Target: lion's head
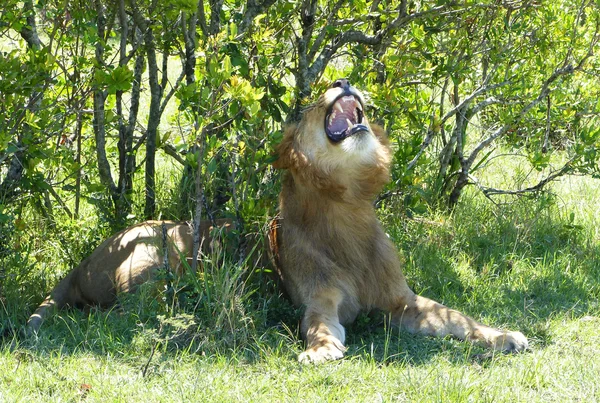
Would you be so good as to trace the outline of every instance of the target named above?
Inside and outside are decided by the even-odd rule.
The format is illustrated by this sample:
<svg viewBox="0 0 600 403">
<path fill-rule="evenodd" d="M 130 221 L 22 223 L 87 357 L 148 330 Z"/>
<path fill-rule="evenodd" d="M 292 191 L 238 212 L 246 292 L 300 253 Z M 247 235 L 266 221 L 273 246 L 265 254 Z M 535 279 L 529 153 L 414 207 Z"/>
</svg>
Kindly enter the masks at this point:
<svg viewBox="0 0 600 403">
<path fill-rule="evenodd" d="M 313 187 L 326 192 L 336 198 L 350 193 L 355 197 L 373 197 L 388 180 L 389 174 L 390 153 L 385 132 L 379 125 L 370 124 L 364 113 L 365 105 L 365 97 L 345 79 L 339 79 L 311 106 L 305 110 L 299 123 L 287 127 L 282 142 L 277 148 L 279 156 L 274 165 L 276 168 L 289 169 L 295 180 L 300 181 L 303 185 Z"/>
</svg>

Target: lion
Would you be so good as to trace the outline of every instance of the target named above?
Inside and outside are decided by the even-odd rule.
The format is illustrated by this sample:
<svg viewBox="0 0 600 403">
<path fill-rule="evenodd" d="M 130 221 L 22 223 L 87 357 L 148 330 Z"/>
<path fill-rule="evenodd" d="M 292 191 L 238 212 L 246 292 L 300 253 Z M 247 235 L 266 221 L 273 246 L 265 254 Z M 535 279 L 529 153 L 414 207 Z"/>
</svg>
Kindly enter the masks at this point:
<svg viewBox="0 0 600 403">
<path fill-rule="evenodd" d="M 384 231 L 373 206 L 374 199 L 388 181 L 391 158 L 390 146 L 385 132 L 380 126 L 369 123 L 364 113 L 365 100 L 362 94 L 345 79 L 338 79 L 315 103 L 304 111 L 300 122 L 287 126 L 281 143 L 275 148 L 278 157 L 273 166 L 284 170 L 276 231 L 277 259 L 284 287 L 295 305 L 305 307 L 300 329 L 307 348 L 297 359 L 302 363 L 319 363 L 342 358 L 346 349 L 344 325 L 353 322 L 360 312 L 378 309 L 390 313 L 394 323 L 411 332 L 434 336 L 451 336 L 507 352 L 518 352 L 528 348 L 528 339 L 519 331 L 504 331 L 483 325 L 463 314 L 425 297 L 415 294 L 407 285 L 396 248 Z"/>
<path fill-rule="evenodd" d="M 185 222 L 161 221 L 146 221 L 123 230 L 107 239 L 58 283 L 50 294 L 30 317 L 27 323 L 28 332 L 37 332 L 43 321 L 52 311 L 66 306 L 83 308 L 93 305 L 107 308 L 116 302 L 119 293 L 134 293 L 141 284 L 151 279 L 158 269 L 164 268 L 168 261 L 168 269 L 179 276 L 188 264 L 182 264 L 182 259 L 191 260 L 193 251 L 193 228 Z M 215 226 L 209 221 L 202 221 L 200 225 L 201 245 L 200 250 L 207 255 L 218 248 L 217 237 L 212 237 L 215 232 L 227 231 L 231 229 L 232 222 L 227 219 L 215 220 Z"/>
</svg>

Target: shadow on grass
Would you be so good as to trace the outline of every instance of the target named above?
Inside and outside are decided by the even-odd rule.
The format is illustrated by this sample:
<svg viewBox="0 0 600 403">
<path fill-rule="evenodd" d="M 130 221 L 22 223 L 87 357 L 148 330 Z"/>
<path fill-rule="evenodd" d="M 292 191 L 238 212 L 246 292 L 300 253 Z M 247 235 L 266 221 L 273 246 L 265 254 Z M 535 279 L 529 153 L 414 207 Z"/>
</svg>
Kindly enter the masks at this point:
<svg viewBox="0 0 600 403">
<path fill-rule="evenodd" d="M 557 214 L 544 213 L 534 207 L 525 205 L 499 212 L 488 208 L 481 212 L 467 208 L 455 215 L 450 223 L 430 224 L 407 220 L 390 228 L 391 232 L 406 260 L 405 271 L 409 283 L 416 292 L 463 312 L 481 322 L 492 326 L 521 331 L 531 340 L 532 348 L 543 348 L 552 343 L 552 335 L 548 328 L 549 321 L 557 317 L 579 318 L 598 310 L 598 299 L 600 292 L 600 266 L 596 258 L 600 253 L 600 246 L 592 244 L 585 237 L 585 231 Z M 282 353 L 291 358 L 301 349 L 297 340 L 300 311 L 274 297 L 258 295 L 246 308 L 248 321 L 242 321 L 229 333 L 211 327 L 209 318 L 202 318 L 202 313 L 191 313 L 195 321 L 182 333 L 165 327 L 152 310 L 141 306 L 145 300 L 133 298 L 134 302 L 123 309 L 115 309 L 111 312 L 92 310 L 90 316 L 78 311 L 64 311 L 44 324 L 40 338 L 21 339 L 19 347 L 36 356 L 43 356 L 59 350 L 63 355 L 81 351 L 99 355 L 134 354 L 146 359 L 158 345 L 167 357 L 183 351 L 199 354 L 221 354 L 236 359 L 241 355 L 245 361 L 251 363 L 263 359 L 265 353 Z M 478 361 L 486 350 L 452 339 L 439 339 L 386 330 L 381 318 L 361 316 L 355 324 L 347 327 L 348 358 L 370 360 L 383 364 L 393 362 L 422 365 L 443 354 L 446 359 L 458 363 Z M 18 301 L 11 301 L 0 314 L 0 320 L 26 318 Z M 14 341 L 15 324 L 5 332 L 0 348 L 4 349 Z"/>
</svg>

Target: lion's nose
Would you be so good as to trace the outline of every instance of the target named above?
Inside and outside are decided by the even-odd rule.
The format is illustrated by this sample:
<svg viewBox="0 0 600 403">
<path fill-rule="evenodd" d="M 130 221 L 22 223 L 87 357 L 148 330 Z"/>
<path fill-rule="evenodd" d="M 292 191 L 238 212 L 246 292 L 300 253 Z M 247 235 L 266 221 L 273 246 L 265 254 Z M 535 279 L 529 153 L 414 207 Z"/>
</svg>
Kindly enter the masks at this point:
<svg viewBox="0 0 600 403">
<path fill-rule="evenodd" d="M 348 90 L 350 87 L 350 83 L 347 79 L 343 78 L 344 79 L 338 79 L 333 83 L 331 87 L 334 88 L 341 88 L 344 90 Z"/>
</svg>

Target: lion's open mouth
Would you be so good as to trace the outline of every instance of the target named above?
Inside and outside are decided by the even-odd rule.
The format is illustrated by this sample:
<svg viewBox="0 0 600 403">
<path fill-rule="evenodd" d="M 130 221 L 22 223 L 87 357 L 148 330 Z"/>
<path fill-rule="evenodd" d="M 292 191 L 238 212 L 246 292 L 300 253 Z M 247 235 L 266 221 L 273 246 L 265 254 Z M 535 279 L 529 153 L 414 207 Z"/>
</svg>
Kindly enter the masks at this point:
<svg viewBox="0 0 600 403">
<path fill-rule="evenodd" d="M 330 140 L 334 142 L 338 142 L 359 132 L 368 131 L 368 127 L 363 122 L 363 107 L 359 99 L 353 95 L 341 94 L 332 104 L 328 109 L 325 119 L 325 131 Z"/>
</svg>

